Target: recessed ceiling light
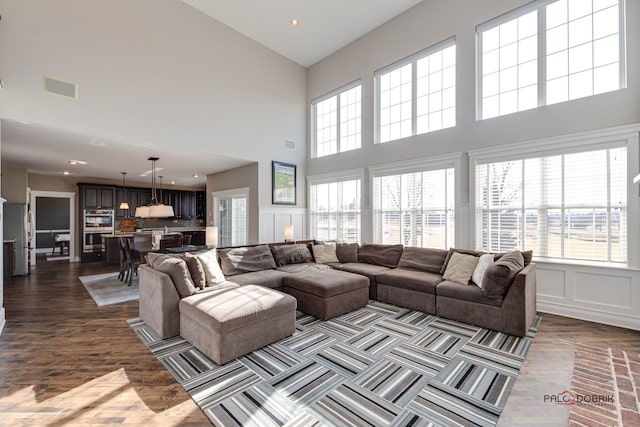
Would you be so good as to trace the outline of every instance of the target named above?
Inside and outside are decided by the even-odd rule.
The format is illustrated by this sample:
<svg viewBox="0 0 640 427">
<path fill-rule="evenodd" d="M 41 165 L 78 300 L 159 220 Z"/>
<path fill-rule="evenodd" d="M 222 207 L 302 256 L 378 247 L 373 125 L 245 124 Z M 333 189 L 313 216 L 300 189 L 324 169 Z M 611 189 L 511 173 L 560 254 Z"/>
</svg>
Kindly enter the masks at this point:
<svg viewBox="0 0 640 427">
<path fill-rule="evenodd" d="M 299 21 L 297 19 L 293 19 L 290 21 L 290 25 L 293 27 L 297 27 L 299 25 Z"/>
<path fill-rule="evenodd" d="M 197 178 L 200 176 L 197 174 L 193 174 L 193 178 Z"/>
<path fill-rule="evenodd" d="M 171 181 L 171 184 L 175 185 L 176 183 L 176 181 Z"/>
<path fill-rule="evenodd" d="M 86 165 L 87 163 L 87 162 L 79 160 L 68 160 L 68 163 L 72 165 Z"/>
<path fill-rule="evenodd" d="M 70 172 L 68 171 L 64 171 L 63 174 L 66 175 L 70 175 Z"/>
</svg>

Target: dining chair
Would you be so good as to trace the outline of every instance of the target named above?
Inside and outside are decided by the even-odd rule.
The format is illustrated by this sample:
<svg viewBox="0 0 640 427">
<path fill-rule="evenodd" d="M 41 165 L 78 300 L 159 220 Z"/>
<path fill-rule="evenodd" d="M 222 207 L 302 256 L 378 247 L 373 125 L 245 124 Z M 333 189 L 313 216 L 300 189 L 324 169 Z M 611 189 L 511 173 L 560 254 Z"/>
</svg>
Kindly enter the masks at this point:
<svg viewBox="0 0 640 427">
<path fill-rule="evenodd" d="M 125 281 L 125 276 L 128 271 L 127 254 L 126 242 L 127 238 L 125 237 L 118 237 L 118 241 L 120 256 L 120 272 L 119 270 L 118 280 Z"/>
<path fill-rule="evenodd" d="M 191 241 L 193 236 L 190 234 L 183 234 L 183 242 L 182 240 L 183 246 L 187 246 L 191 244 Z"/>
<path fill-rule="evenodd" d="M 183 246 L 183 239 L 182 235 L 175 235 L 175 237 L 173 236 L 165 236 L 165 238 L 161 239 L 160 242 L 160 252 L 166 252 L 166 249 L 170 247 L 179 247 Z"/>
<path fill-rule="evenodd" d="M 134 273 L 137 277 L 138 273 L 138 268 L 140 264 L 140 258 L 137 252 L 133 247 L 133 241 L 126 239 L 126 246 L 127 272 L 127 278 L 128 286 L 131 286 Z"/>
</svg>

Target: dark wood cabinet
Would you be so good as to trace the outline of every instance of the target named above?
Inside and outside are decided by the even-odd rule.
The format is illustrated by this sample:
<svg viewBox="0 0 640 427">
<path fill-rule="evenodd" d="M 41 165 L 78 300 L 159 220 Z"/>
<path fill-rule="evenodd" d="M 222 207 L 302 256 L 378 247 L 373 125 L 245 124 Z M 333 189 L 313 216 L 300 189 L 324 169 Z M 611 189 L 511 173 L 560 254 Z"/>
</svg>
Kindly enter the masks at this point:
<svg viewBox="0 0 640 427">
<path fill-rule="evenodd" d="M 82 200 L 81 204 L 83 209 L 114 209 L 115 205 L 115 187 L 109 186 L 88 185 L 80 184 Z"/>
<path fill-rule="evenodd" d="M 195 217 L 198 219 L 205 219 L 206 217 L 206 192 L 204 191 L 197 191 L 196 194 Z"/>
<path fill-rule="evenodd" d="M 105 239 L 105 253 L 104 260 L 105 264 L 110 265 L 115 265 L 119 264 L 120 260 L 120 253 L 119 242 L 117 237 L 111 237 Z"/>
<path fill-rule="evenodd" d="M 9 280 L 13 274 L 15 270 L 15 241 L 12 240 L 8 241 L 3 241 L 3 277 L 5 281 Z"/>
</svg>

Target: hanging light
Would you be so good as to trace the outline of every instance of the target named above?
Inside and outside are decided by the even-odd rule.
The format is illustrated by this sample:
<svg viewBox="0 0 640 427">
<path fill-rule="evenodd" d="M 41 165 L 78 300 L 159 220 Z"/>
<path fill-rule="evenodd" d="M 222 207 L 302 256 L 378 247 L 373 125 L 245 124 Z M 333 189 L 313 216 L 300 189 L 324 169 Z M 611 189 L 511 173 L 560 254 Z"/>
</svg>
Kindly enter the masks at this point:
<svg viewBox="0 0 640 427">
<path fill-rule="evenodd" d="M 153 218 L 170 217 L 174 216 L 173 206 L 168 206 L 158 202 L 156 191 L 155 162 L 160 159 L 156 157 L 150 157 L 148 158 L 152 163 L 152 168 L 151 172 L 152 176 L 152 196 L 148 206 L 141 206 L 136 208 L 135 216 L 143 218 Z"/>
<path fill-rule="evenodd" d="M 125 177 L 127 173 L 125 172 L 121 172 L 121 173 L 123 177 L 123 188 L 125 200 L 120 203 L 119 208 L 119 209 L 124 210 L 129 210 L 129 205 L 127 201 L 126 202 L 127 191 L 126 193 Z"/>
</svg>

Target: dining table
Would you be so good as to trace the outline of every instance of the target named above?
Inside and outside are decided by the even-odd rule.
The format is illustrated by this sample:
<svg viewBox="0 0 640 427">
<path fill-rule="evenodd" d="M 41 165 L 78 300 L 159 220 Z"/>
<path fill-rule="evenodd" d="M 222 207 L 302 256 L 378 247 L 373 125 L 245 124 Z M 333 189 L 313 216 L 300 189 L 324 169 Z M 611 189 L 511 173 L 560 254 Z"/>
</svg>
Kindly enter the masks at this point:
<svg viewBox="0 0 640 427">
<path fill-rule="evenodd" d="M 135 239 L 134 237 L 132 249 L 140 256 L 140 264 L 146 264 L 146 254 L 153 252 L 160 252 L 161 250 L 159 245 L 154 246 L 151 239 Z"/>
</svg>

